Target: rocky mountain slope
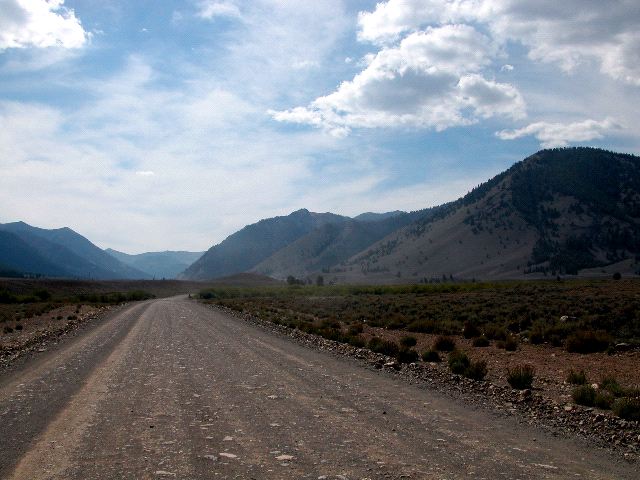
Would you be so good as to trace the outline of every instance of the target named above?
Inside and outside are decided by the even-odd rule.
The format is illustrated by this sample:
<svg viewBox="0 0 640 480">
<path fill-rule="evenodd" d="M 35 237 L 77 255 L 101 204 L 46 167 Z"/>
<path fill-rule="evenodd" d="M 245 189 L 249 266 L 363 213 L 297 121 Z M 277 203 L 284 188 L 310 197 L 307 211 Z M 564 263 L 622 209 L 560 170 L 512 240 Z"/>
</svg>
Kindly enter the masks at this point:
<svg viewBox="0 0 640 480">
<path fill-rule="evenodd" d="M 174 279 L 189 266 L 202 256 L 204 252 L 173 251 L 149 252 L 138 254 L 128 254 L 108 248 L 104 251 L 121 262 L 145 273 L 153 278 L 159 279 L 163 278 L 170 279 Z"/>
<path fill-rule="evenodd" d="M 640 245 L 640 157 L 590 148 L 569 148 L 540 151 L 477 188 L 456 202 L 443 206 L 437 214 L 425 217 L 393 233 L 354 256 L 345 265 L 332 267 L 329 279 L 338 282 L 412 282 L 446 278 L 487 279 L 608 272 L 637 273 Z"/>
<path fill-rule="evenodd" d="M 0 224 L 0 264 L 12 270 L 24 273 L 54 277 L 88 278 L 95 279 L 138 279 L 149 278 L 149 275 L 122 263 L 108 254 L 81 235 L 66 227 L 57 229 L 44 229 L 31 226 L 23 222 Z"/>
</svg>

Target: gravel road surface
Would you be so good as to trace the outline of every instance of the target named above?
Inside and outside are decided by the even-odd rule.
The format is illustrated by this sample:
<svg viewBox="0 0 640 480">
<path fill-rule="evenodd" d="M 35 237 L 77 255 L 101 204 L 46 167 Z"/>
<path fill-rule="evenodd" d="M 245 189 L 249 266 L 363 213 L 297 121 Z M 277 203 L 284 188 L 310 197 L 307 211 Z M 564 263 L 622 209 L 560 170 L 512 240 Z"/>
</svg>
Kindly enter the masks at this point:
<svg viewBox="0 0 640 480">
<path fill-rule="evenodd" d="M 0 377 L 0 478 L 19 479 L 304 479 L 467 479 L 535 479 L 540 478 L 639 479 L 638 467 L 582 441 L 563 439 L 471 407 L 387 373 L 367 369 L 355 360 L 310 349 L 256 326 L 218 312 L 181 296 L 133 304 L 107 316 L 103 321 L 55 349 L 44 353 Z"/>
</svg>

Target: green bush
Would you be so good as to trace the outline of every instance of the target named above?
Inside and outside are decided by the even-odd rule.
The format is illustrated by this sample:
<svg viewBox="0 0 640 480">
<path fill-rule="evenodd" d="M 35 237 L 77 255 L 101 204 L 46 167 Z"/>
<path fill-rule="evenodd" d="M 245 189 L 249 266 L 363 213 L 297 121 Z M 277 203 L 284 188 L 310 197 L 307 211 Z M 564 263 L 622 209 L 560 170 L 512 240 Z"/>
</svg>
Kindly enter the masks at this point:
<svg viewBox="0 0 640 480">
<path fill-rule="evenodd" d="M 465 321 L 463 327 L 463 334 L 464 338 L 469 339 L 473 338 L 478 337 L 481 335 L 481 331 L 479 329 L 474 323 L 470 321 Z"/>
<path fill-rule="evenodd" d="M 396 355 L 396 359 L 397 359 L 399 363 L 411 363 L 416 362 L 419 358 L 418 354 L 414 349 L 401 348 Z"/>
<path fill-rule="evenodd" d="M 586 406 L 594 406 L 596 394 L 596 390 L 590 385 L 582 385 L 575 388 L 572 393 L 572 397 L 575 403 Z"/>
<path fill-rule="evenodd" d="M 530 365 L 518 365 L 511 369 L 507 369 L 507 381 L 512 388 L 520 390 L 528 389 L 532 388 L 532 386 L 535 374 L 535 369 Z"/>
<path fill-rule="evenodd" d="M 599 389 L 596 393 L 594 400 L 594 406 L 603 409 L 610 409 L 615 399 L 615 398 L 611 392 L 605 390 Z"/>
<path fill-rule="evenodd" d="M 433 348 L 435 350 L 443 352 L 452 352 L 455 348 L 456 345 L 454 340 L 450 337 L 440 335 L 442 336 L 437 337 L 434 343 Z"/>
<path fill-rule="evenodd" d="M 484 336 L 475 337 L 471 344 L 475 347 L 487 347 L 490 345 L 490 341 Z"/>
<path fill-rule="evenodd" d="M 540 328 L 534 328 L 528 333 L 528 337 L 531 344 L 540 344 L 544 343 L 545 338 L 545 334 L 543 330 Z"/>
<path fill-rule="evenodd" d="M 426 362 L 441 362 L 442 360 L 439 354 L 436 350 L 428 350 L 422 353 L 422 360 Z"/>
<path fill-rule="evenodd" d="M 45 289 L 38 289 L 33 292 L 33 295 L 43 302 L 49 300 L 52 296 L 50 292 Z"/>
<path fill-rule="evenodd" d="M 574 370 L 570 370 L 567 377 L 566 382 L 575 385 L 583 385 L 587 384 L 587 377 L 583 369 L 579 372 L 575 372 Z"/>
<path fill-rule="evenodd" d="M 469 367 L 471 363 L 469 357 L 463 352 L 458 350 L 454 350 L 449 354 L 448 361 L 448 365 L 452 373 L 462 375 L 465 371 Z"/>
<path fill-rule="evenodd" d="M 350 325 L 348 330 L 351 335 L 356 335 L 362 333 L 364 329 L 364 327 L 362 323 L 359 322 L 352 325 Z"/>
<path fill-rule="evenodd" d="M 640 421 L 640 399 L 636 398 L 631 398 L 626 397 L 622 398 L 619 398 L 614 401 L 611 407 L 613 412 L 622 419 Z"/>
<path fill-rule="evenodd" d="M 517 337 L 514 336 L 510 334 L 504 342 L 504 349 L 507 351 L 515 351 L 518 349 L 519 343 Z"/>
<path fill-rule="evenodd" d="M 365 347 L 366 343 L 360 336 L 356 335 L 352 335 L 348 336 L 348 343 L 353 346 L 357 348 L 361 348 Z"/>
<path fill-rule="evenodd" d="M 489 324 L 484 327 L 484 334 L 488 339 L 493 340 L 505 340 L 507 336 L 506 329 L 505 331 L 504 327 L 493 325 L 495 324 Z"/>
<path fill-rule="evenodd" d="M 374 352 L 390 356 L 395 356 L 399 351 L 399 347 L 394 341 L 384 340 L 378 337 L 373 337 L 368 344 L 368 348 Z"/>
<path fill-rule="evenodd" d="M 624 396 L 625 392 L 622 386 L 618 382 L 616 378 L 612 376 L 606 376 L 602 378 L 600 384 L 600 388 L 609 392 L 616 397 Z"/>
<path fill-rule="evenodd" d="M 481 360 L 474 362 L 472 361 L 468 368 L 463 372 L 463 375 L 468 378 L 475 380 L 483 380 L 488 372 L 487 366 L 487 362 L 483 360 Z"/>
<path fill-rule="evenodd" d="M 568 352 L 575 353 L 592 353 L 605 351 L 611 343 L 611 338 L 609 334 L 604 331 L 579 331 L 570 335 L 565 342 L 565 347 Z"/>
<path fill-rule="evenodd" d="M 401 338 L 400 342 L 402 346 L 407 347 L 412 347 L 416 345 L 417 343 L 417 339 L 413 336 L 405 336 Z"/>
<path fill-rule="evenodd" d="M 488 370 L 486 361 L 482 360 L 475 362 L 471 361 L 464 351 L 454 350 L 449 354 L 448 363 L 450 369 L 452 373 L 461 375 L 476 380 L 482 380 L 486 375 Z"/>
</svg>

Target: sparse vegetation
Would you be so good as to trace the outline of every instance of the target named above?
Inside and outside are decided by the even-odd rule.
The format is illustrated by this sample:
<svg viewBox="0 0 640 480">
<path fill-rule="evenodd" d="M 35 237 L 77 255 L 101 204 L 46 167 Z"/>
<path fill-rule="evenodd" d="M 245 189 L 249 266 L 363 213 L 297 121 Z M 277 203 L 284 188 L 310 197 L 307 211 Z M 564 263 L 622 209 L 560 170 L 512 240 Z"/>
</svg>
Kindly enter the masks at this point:
<svg viewBox="0 0 640 480">
<path fill-rule="evenodd" d="M 594 399 L 594 406 L 606 410 L 610 409 L 615 399 L 614 395 L 610 391 L 600 389 L 596 391 Z"/>
<path fill-rule="evenodd" d="M 472 344 L 475 347 L 487 347 L 490 345 L 490 341 L 483 335 L 484 336 L 480 336 L 473 339 Z"/>
<path fill-rule="evenodd" d="M 535 376 L 535 370 L 533 366 L 529 365 L 519 365 L 507 370 L 507 381 L 512 388 L 520 390 L 528 389 L 532 388 L 533 381 Z"/>
<path fill-rule="evenodd" d="M 403 347 L 412 347 L 416 345 L 417 341 L 416 337 L 412 336 L 405 336 L 401 338 L 400 342 Z"/>
<path fill-rule="evenodd" d="M 613 395 L 617 397 L 623 396 L 625 394 L 625 390 L 623 388 L 619 383 L 615 377 L 611 376 L 606 376 L 602 378 L 599 386 L 601 390 L 605 390 L 609 392 Z"/>
<path fill-rule="evenodd" d="M 428 350 L 424 352 L 423 351 L 422 357 L 421 355 L 423 361 L 428 362 L 440 363 L 442 360 L 437 350 Z"/>
<path fill-rule="evenodd" d="M 627 420 L 631 420 L 640 421 L 640 398 L 632 398 L 627 397 L 623 398 L 619 398 L 614 401 L 611 407 L 613 412 L 618 416 L 622 418 Z"/>
<path fill-rule="evenodd" d="M 489 340 L 504 341 L 503 346 L 511 347 L 518 337 L 562 346 L 573 333 L 604 331 L 611 337 L 611 343 L 625 342 L 640 345 L 640 323 L 636 318 L 636 312 L 640 311 L 640 282 L 626 279 L 616 282 L 612 280 L 557 282 L 540 281 L 489 283 L 480 282 L 427 284 L 396 286 L 370 286 L 326 285 L 330 280 L 325 273 L 325 286 L 301 285 L 258 287 L 253 288 L 225 287 L 203 290 L 199 297 L 238 310 L 243 309 L 263 318 L 267 314 L 303 321 L 336 318 L 344 326 L 365 322 L 368 326 L 448 336 L 460 335 L 465 330 L 468 336 L 476 335 L 475 327 Z"/>
<path fill-rule="evenodd" d="M 590 385 L 582 385 L 575 388 L 572 393 L 572 397 L 575 403 L 585 406 L 594 406 L 596 395 L 596 390 Z"/>
<path fill-rule="evenodd" d="M 607 332 L 600 330 L 596 331 L 577 331 L 571 334 L 566 341 L 566 348 L 568 352 L 577 353 L 592 353 L 605 351 L 611 343 L 611 337 Z"/>
<path fill-rule="evenodd" d="M 448 361 L 448 365 L 452 373 L 462 375 L 465 371 L 471 364 L 470 360 L 467 355 L 463 352 L 459 350 L 454 350 L 449 354 Z"/>
<path fill-rule="evenodd" d="M 473 322 L 469 321 L 465 321 L 463 327 L 463 331 L 462 331 L 464 338 L 470 339 L 473 338 L 478 337 L 482 334 L 480 330 Z"/>
<path fill-rule="evenodd" d="M 399 350 L 396 356 L 398 362 L 403 363 L 411 363 L 416 362 L 419 358 L 418 354 L 414 349 L 403 348 Z"/>
<path fill-rule="evenodd" d="M 518 339 L 513 335 L 509 335 L 505 340 L 503 340 L 496 342 L 496 346 L 499 348 L 505 349 L 507 351 L 515 351 L 518 349 L 519 343 Z"/>
<path fill-rule="evenodd" d="M 488 372 L 487 362 L 483 360 L 477 361 L 472 361 L 468 368 L 463 372 L 463 375 L 474 380 L 480 381 L 484 379 Z"/>
<path fill-rule="evenodd" d="M 368 343 L 367 347 L 374 352 L 379 353 L 390 356 L 394 356 L 398 354 L 399 350 L 398 345 L 394 342 L 388 340 L 384 340 L 378 337 L 373 337 Z"/>
<path fill-rule="evenodd" d="M 452 373 L 461 375 L 476 380 L 483 380 L 488 372 L 486 361 L 482 360 L 478 361 L 471 361 L 467 354 L 459 350 L 454 350 L 449 354 L 448 363 L 450 369 Z"/>
<path fill-rule="evenodd" d="M 456 346 L 455 340 L 450 337 L 446 336 L 439 336 L 435 341 L 433 347 L 434 350 L 444 352 L 453 352 Z"/>
<path fill-rule="evenodd" d="M 568 384 L 569 383 L 575 385 L 583 385 L 587 384 L 587 377 L 584 370 L 577 372 L 573 371 L 575 370 L 570 370 L 566 380 Z"/>
</svg>

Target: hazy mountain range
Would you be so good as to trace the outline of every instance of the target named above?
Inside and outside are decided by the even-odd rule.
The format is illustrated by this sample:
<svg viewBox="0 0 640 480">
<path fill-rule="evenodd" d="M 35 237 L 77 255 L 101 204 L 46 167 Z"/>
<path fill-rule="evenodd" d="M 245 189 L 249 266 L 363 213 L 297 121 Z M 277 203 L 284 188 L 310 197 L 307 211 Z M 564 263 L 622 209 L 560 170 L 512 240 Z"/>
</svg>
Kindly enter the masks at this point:
<svg viewBox="0 0 640 480">
<path fill-rule="evenodd" d="M 180 278 L 194 280 L 210 280 L 249 271 L 283 280 L 290 276 L 314 281 L 321 274 L 326 282 L 370 283 L 421 282 L 442 278 L 469 279 L 521 278 L 573 274 L 595 275 L 613 273 L 638 274 L 640 264 L 640 157 L 590 148 L 568 148 L 541 151 L 516 164 L 456 201 L 414 212 L 364 213 L 353 218 L 329 213 L 316 213 L 301 209 L 288 215 L 261 220 L 238 231 L 205 252 L 154 252 L 132 255 L 109 249 L 105 252 L 69 228 L 45 230 L 19 222 L 0 225 L 0 275 L 36 274 L 45 276 L 105 279 L 124 278 Z"/>
<path fill-rule="evenodd" d="M 108 248 L 104 251 L 117 259 L 121 262 L 147 274 L 154 278 L 159 279 L 165 278 L 170 279 L 175 278 L 199 258 L 205 252 L 172 251 L 154 252 L 150 252 L 138 254 L 128 254 Z"/>
<path fill-rule="evenodd" d="M 151 278 L 148 274 L 124 264 L 95 245 L 81 235 L 66 227 L 57 229 L 44 229 L 31 226 L 23 222 L 0 224 L 0 264 L 3 270 L 52 277 L 102 279 L 138 279 Z"/>
</svg>

